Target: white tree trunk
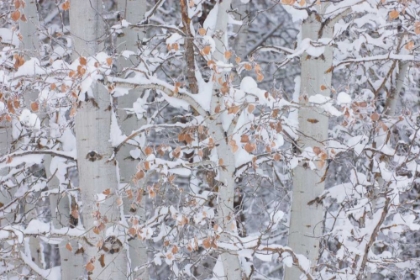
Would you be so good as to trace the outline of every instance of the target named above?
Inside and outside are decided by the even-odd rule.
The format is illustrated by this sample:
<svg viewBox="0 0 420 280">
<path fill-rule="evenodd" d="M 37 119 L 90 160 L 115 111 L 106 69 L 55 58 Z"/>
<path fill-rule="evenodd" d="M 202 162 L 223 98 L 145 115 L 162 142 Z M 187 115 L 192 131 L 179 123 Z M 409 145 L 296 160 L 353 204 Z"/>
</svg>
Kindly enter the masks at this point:
<svg viewBox="0 0 420 280">
<path fill-rule="evenodd" d="M 149 279 L 149 274 L 146 265 L 148 261 L 146 243 L 136 237 L 129 242 L 128 254 L 129 256 L 129 274 L 132 279 L 140 279 L 145 280 Z M 146 124 L 145 119 L 138 120 L 136 115 L 127 116 L 125 108 L 133 108 L 133 104 L 142 94 L 142 90 L 133 90 L 128 94 L 118 98 L 118 113 L 120 126 L 123 132 L 128 136 L 134 130 L 139 128 Z M 128 144 L 119 150 L 117 157 L 121 184 L 129 186 L 133 189 L 138 188 L 138 192 L 145 190 L 144 180 L 138 181 L 138 187 L 134 185 L 131 179 L 136 171 L 136 166 L 129 153 L 132 148 Z M 129 23 L 134 23 L 143 19 L 146 11 L 147 1 L 143 0 L 118 0 L 117 5 L 122 19 L 126 19 Z M 119 52 L 127 50 L 138 52 L 138 48 L 144 36 L 143 30 L 133 29 L 125 29 L 124 36 L 118 38 L 117 44 Z M 120 71 L 125 67 L 136 67 L 139 62 L 137 58 L 131 55 L 130 59 L 121 58 L 118 62 L 118 70 Z M 137 209 L 136 215 L 142 223 L 145 219 L 145 199 L 143 199 Z M 124 215 L 130 215 L 130 201 L 124 199 Z"/>
<path fill-rule="evenodd" d="M 36 0 L 27 0 L 25 5 L 22 9 L 24 14 L 26 18 L 26 21 L 19 20 L 19 30 L 22 36 L 21 48 L 25 50 L 26 57 L 39 57 L 40 43 L 38 36 L 39 20 L 39 16 L 36 4 Z"/>
<path fill-rule="evenodd" d="M 220 145 L 216 146 L 218 157 L 223 159 L 223 164 L 226 168 L 219 168 L 218 171 L 220 184 L 218 190 L 218 194 L 217 213 L 218 217 L 217 222 L 223 229 L 225 233 L 222 234 L 221 241 L 230 243 L 234 242 L 234 238 L 230 237 L 230 233 L 237 235 L 236 222 L 233 203 L 234 199 L 235 182 L 234 178 L 235 164 L 235 157 L 228 144 L 228 140 L 222 126 L 221 115 L 220 113 L 217 119 L 209 123 L 209 130 L 210 136 Z M 219 61 L 225 61 L 224 52 L 227 51 L 228 42 L 227 37 L 227 30 L 228 16 L 227 12 L 230 8 L 231 0 L 226 0 L 216 4 L 218 7 L 217 21 L 215 29 L 222 34 L 222 38 L 216 40 L 216 50 L 214 53 L 214 58 Z M 242 279 L 242 273 L 237 252 L 233 251 L 227 251 L 221 254 L 221 258 L 224 270 L 224 279 L 233 280 L 237 280 Z M 218 97 L 215 91 L 219 84 L 213 83 L 213 94 L 211 104 L 211 113 L 215 113 L 215 109 L 218 104 L 223 104 L 223 96 Z"/>
<path fill-rule="evenodd" d="M 312 267 L 316 267 L 319 254 L 319 247 L 320 237 L 323 231 L 322 227 L 323 223 L 324 213 L 322 205 L 307 204 L 321 194 L 324 190 L 324 182 L 320 182 L 325 172 L 325 167 L 317 170 L 311 170 L 300 165 L 293 172 L 293 182 L 292 201 L 289 234 L 289 245 L 295 253 L 301 254 L 307 257 L 311 262 Z M 301 81 L 300 90 L 301 96 L 306 95 L 311 96 L 317 94 L 321 94 L 328 97 L 330 96 L 331 81 L 332 73 L 325 73 L 332 65 L 333 51 L 332 47 L 327 46 L 322 57 L 316 58 L 312 58 L 305 52 L 301 58 Z M 328 133 L 328 118 L 324 115 L 320 114 L 319 110 L 302 107 L 299 111 L 299 131 L 301 132 L 298 143 L 301 150 L 307 147 L 319 147 L 323 149 L 323 143 L 319 142 L 327 139 Z M 321 26 L 321 22 L 317 21 L 313 13 L 308 19 L 303 22 L 302 29 L 302 39 L 309 38 L 316 41 L 319 37 L 319 33 Z M 285 279 L 290 280 L 294 280 L 299 279 L 301 272 L 294 267 L 285 271 Z M 322 38 L 333 38 L 333 28 L 327 24 L 322 30 Z M 320 122 L 315 123 L 309 122 L 308 119 L 316 119 Z M 321 7 L 325 7 L 324 3 Z"/>
<path fill-rule="evenodd" d="M 98 107 L 94 106 L 92 101 L 83 101 L 75 117 L 75 128 L 79 177 L 79 184 L 83 206 L 81 210 L 82 223 L 86 231 L 86 238 L 90 244 L 84 243 L 85 263 L 91 262 L 94 267 L 90 279 L 127 279 L 127 261 L 124 248 L 119 248 L 118 252 L 109 252 L 98 251 L 98 243 L 105 242 L 108 237 L 106 231 L 112 231 L 112 235 L 118 238 L 122 237 L 118 227 L 120 220 L 120 210 L 116 202 L 116 192 L 118 188 L 118 184 L 115 161 L 107 162 L 113 151 L 110 142 L 110 132 L 111 112 L 109 108 L 111 104 L 109 92 L 102 85 L 98 84 L 92 87 L 92 95 Z M 101 15 L 103 4 L 101 0 L 72 0 L 70 10 L 70 24 L 73 37 L 74 47 L 73 57 L 89 56 L 103 50 L 103 42 L 105 38 L 104 23 Z M 95 200 L 95 195 L 100 194 L 108 189 L 112 194 L 99 205 Z M 106 229 L 96 234 L 92 231 L 98 221 L 106 223 Z M 101 212 L 99 219 L 93 215 L 97 211 Z M 100 263 L 100 257 L 104 258 L 104 267 Z M 106 216 L 108 222 L 100 220 Z"/>
</svg>

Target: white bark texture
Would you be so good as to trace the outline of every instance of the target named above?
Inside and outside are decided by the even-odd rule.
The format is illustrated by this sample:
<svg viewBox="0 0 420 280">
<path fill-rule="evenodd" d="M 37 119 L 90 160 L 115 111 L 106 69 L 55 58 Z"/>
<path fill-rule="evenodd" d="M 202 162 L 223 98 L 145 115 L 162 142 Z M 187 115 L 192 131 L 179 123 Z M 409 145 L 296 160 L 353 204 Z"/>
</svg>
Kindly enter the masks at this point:
<svg viewBox="0 0 420 280">
<path fill-rule="evenodd" d="M 22 34 L 22 39 L 20 47 L 25 50 L 25 54 L 29 57 L 39 57 L 40 42 L 38 36 L 39 20 L 39 16 L 36 4 L 36 0 L 27 0 L 25 5 L 22 9 L 24 14 L 26 18 L 26 21 L 19 20 L 19 29 L 21 36 Z"/>
<path fill-rule="evenodd" d="M 85 265 L 91 262 L 94 267 L 90 279 L 127 279 L 127 261 L 123 247 L 116 251 L 104 252 L 103 247 L 111 245 L 106 243 L 106 231 L 112 230 L 114 236 L 118 238 L 123 237 L 117 226 L 120 222 L 120 210 L 115 201 L 116 197 L 115 193 L 118 187 L 115 161 L 107 161 L 113 152 L 110 142 L 110 124 L 111 120 L 110 101 L 110 96 L 104 86 L 97 84 L 92 89 L 92 95 L 98 107 L 94 106 L 92 101 L 83 100 L 75 118 L 75 128 L 79 177 L 79 184 L 83 206 L 81 210 L 82 223 L 86 231 L 87 241 L 84 245 Z M 103 4 L 101 0 L 72 0 L 70 10 L 70 23 L 74 46 L 73 57 L 88 56 L 103 50 L 103 42 L 105 38 L 104 23 L 101 16 Z M 100 203 L 96 203 L 95 196 L 109 189 L 112 194 Z M 106 224 L 106 229 L 97 234 L 92 231 L 98 221 Z M 105 241 L 105 246 L 98 249 L 97 245 Z M 104 258 L 104 267 L 99 263 L 100 257 Z M 75 277 L 79 275 L 70 274 Z M 103 221 L 106 216 L 107 221 Z M 92 215 L 96 212 L 97 216 Z"/>
<path fill-rule="evenodd" d="M 311 262 L 311 266 L 316 267 L 319 254 L 319 247 L 320 237 L 323 231 L 322 227 L 323 223 L 324 213 L 322 205 L 313 204 L 309 205 L 307 203 L 319 196 L 324 190 L 324 182 L 320 182 L 325 172 L 325 165 L 321 169 L 311 170 L 300 165 L 293 171 L 293 182 L 292 201 L 289 234 L 289 245 L 295 253 L 305 255 Z M 301 81 L 300 94 L 310 96 L 317 94 L 321 94 L 328 97 L 330 96 L 331 81 L 332 76 L 331 73 L 324 73 L 332 66 L 333 48 L 326 45 L 323 57 L 316 58 L 312 58 L 305 52 L 301 58 Z M 299 128 L 300 134 L 298 144 L 301 151 L 306 147 L 319 147 L 323 149 L 323 142 L 319 142 L 327 139 L 328 133 L 328 117 L 321 114 L 319 110 L 303 105 L 299 112 Z M 319 33 L 321 28 L 321 24 L 316 18 L 314 13 L 303 22 L 302 29 L 302 39 L 309 38 L 316 41 L 319 37 Z M 285 280 L 294 280 L 299 279 L 301 272 L 295 267 L 285 270 Z M 322 29 L 322 38 L 333 38 L 333 28 L 326 24 Z M 317 123 L 309 122 L 308 119 L 318 119 Z M 321 8 L 325 7 L 323 3 Z"/>
<path fill-rule="evenodd" d="M 228 144 L 228 140 L 221 124 L 222 115 L 218 114 L 216 120 L 209 122 L 209 130 L 210 136 L 220 145 L 216 146 L 218 156 L 223 159 L 223 163 L 226 168 L 219 167 L 218 170 L 220 184 L 218 190 L 217 223 L 223 228 L 224 232 L 221 237 L 221 242 L 233 243 L 236 241 L 232 235 L 237 235 L 235 214 L 233 205 L 234 201 L 235 179 L 234 181 L 235 161 L 235 157 Z M 225 61 L 224 53 L 227 49 L 227 32 L 228 16 L 227 12 L 230 8 L 231 1 L 226 0 L 216 4 L 218 7 L 218 12 L 217 21 L 215 29 L 222 34 L 222 38 L 214 41 L 216 41 L 216 50 L 214 54 L 214 58 L 219 61 Z M 242 279 L 242 273 L 237 252 L 233 251 L 227 251 L 221 254 L 224 271 L 225 279 L 232 280 L 237 280 Z M 218 83 L 213 83 L 213 94 L 211 104 L 211 113 L 215 113 L 215 109 L 218 104 L 223 104 L 223 96 L 218 97 L 215 91 L 217 89 Z"/>
<path fill-rule="evenodd" d="M 149 279 L 149 274 L 146 265 L 148 261 L 146 243 L 136 237 L 129 242 L 128 252 L 129 260 L 129 274 L 132 279 L 140 279 L 145 280 Z M 137 115 L 127 115 L 125 108 L 132 108 L 134 103 L 142 94 L 142 90 L 134 89 L 128 94 L 118 98 L 118 113 L 120 126 L 123 132 L 127 135 L 146 124 L 145 118 L 138 120 Z M 120 178 L 120 183 L 130 187 L 134 190 L 143 191 L 145 188 L 145 180 L 140 180 L 136 187 L 131 180 L 136 171 L 136 166 L 129 153 L 132 147 L 125 145 L 119 151 L 117 156 Z M 142 20 L 146 11 L 147 1 L 143 0 L 118 0 L 117 5 L 120 12 L 121 18 L 133 23 Z M 144 36 L 143 30 L 127 28 L 124 32 L 124 36 L 118 38 L 118 51 L 130 50 L 137 53 L 139 44 L 141 47 L 141 42 Z M 121 71 L 125 67 L 136 67 L 139 62 L 137 58 L 131 55 L 130 59 L 121 58 L 118 62 L 118 70 Z M 145 198 L 137 207 L 136 215 L 142 223 L 145 219 Z M 126 198 L 124 201 L 124 214 L 130 217 L 131 202 Z"/>
</svg>

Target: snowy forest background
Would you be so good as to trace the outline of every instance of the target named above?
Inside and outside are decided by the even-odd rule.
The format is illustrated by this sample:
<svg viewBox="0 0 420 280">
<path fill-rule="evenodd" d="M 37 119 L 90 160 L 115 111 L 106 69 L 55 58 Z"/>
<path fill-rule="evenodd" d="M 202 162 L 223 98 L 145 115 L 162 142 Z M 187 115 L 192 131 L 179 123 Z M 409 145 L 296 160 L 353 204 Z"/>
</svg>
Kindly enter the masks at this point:
<svg viewBox="0 0 420 280">
<path fill-rule="evenodd" d="M 0 5 L 0 279 L 316 279 L 420 279 L 420 180 L 420 113 L 420 2 L 413 0 L 264 0 L 258 1 L 240 0 L 1 0 Z"/>
</svg>

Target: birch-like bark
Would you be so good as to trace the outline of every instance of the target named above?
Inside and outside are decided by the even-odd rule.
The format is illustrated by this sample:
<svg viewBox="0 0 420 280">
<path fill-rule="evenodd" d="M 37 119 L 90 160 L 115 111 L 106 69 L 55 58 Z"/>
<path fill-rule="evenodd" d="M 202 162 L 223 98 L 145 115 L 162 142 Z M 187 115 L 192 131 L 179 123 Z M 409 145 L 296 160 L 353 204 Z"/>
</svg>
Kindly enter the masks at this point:
<svg viewBox="0 0 420 280">
<path fill-rule="evenodd" d="M 300 165 L 293 171 L 293 188 L 292 195 L 293 197 L 291 209 L 289 235 L 289 245 L 295 253 L 305 255 L 311 262 L 312 268 L 316 267 L 319 254 L 319 246 L 323 223 L 324 213 L 322 206 L 317 204 L 307 205 L 310 201 L 321 195 L 324 190 L 324 184 L 321 179 L 325 172 L 325 164 L 321 169 L 313 170 Z M 326 72 L 332 65 L 333 51 L 332 47 L 326 46 L 323 56 L 318 58 L 313 58 L 304 53 L 301 58 L 301 79 L 300 92 L 301 96 L 306 95 L 311 96 L 317 94 L 321 94 L 328 97 L 330 96 L 331 81 L 332 75 Z M 323 142 L 319 142 L 327 139 L 328 133 L 328 117 L 322 114 L 320 110 L 316 110 L 313 108 L 306 107 L 303 103 L 298 113 L 300 134 L 298 144 L 302 151 L 305 147 L 319 147 L 323 149 Z M 316 18 L 316 14 L 314 13 L 303 22 L 301 35 L 302 40 L 306 38 L 313 40 L 318 40 L 322 25 Z M 301 273 L 297 268 L 285 269 L 285 280 L 298 280 Z M 323 26 L 322 33 L 323 38 L 333 38 L 333 27 L 327 24 Z M 317 123 L 309 122 L 308 119 L 318 119 Z M 321 4 L 321 12 L 325 8 L 325 4 Z"/>
<path fill-rule="evenodd" d="M 83 101 L 80 106 L 75 117 L 75 127 L 80 191 L 83 205 L 81 211 L 82 223 L 86 231 L 86 241 L 83 246 L 84 250 L 86 270 L 91 279 L 127 279 L 127 261 L 124 248 L 119 246 L 118 250 L 112 250 L 104 251 L 104 247 L 111 245 L 106 242 L 111 240 L 118 246 L 117 238 L 124 238 L 118 226 L 120 222 L 120 209 L 116 202 L 116 193 L 118 185 L 115 161 L 108 161 L 113 152 L 110 142 L 110 133 L 111 113 L 109 109 L 111 105 L 110 95 L 103 85 L 97 84 L 90 89 L 95 102 L 91 100 L 85 100 L 83 92 L 79 98 Z M 104 49 L 103 42 L 105 38 L 104 23 L 101 15 L 103 8 L 102 0 L 71 0 L 70 5 L 70 24 L 74 45 L 73 59 L 83 56 L 90 56 Z M 102 193 L 109 189 L 110 195 L 98 203 L 94 197 Z M 97 234 L 92 231 L 98 223 L 104 223 L 106 228 Z M 93 105 L 96 101 L 97 106 Z"/>
<path fill-rule="evenodd" d="M 37 9 L 36 0 L 29 0 L 25 1 L 25 5 L 22 9 L 24 14 L 26 18 L 26 21 L 19 20 L 19 29 L 21 36 L 22 34 L 21 48 L 25 50 L 25 54 L 29 57 L 39 57 L 40 55 L 39 50 L 40 52 L 40 42 L 38 37 L 39 19 L 39 15 Z"/>
<path fill-rule="evenodd" d="M 217 118 L 209 123 L 209 132 L 211 137 L 219 144 L 216 148 L 219 158 L 223 158 L 223 164 L 226 168 L 219 167 L 218 170 L 220 184 L 218 190 L 217 220 L 218 225 L 222 227 L 224 232 L 221 237 L 221 242 L 233 243 L 234 239 L 233 235 L 237 236 L 236 222 L 233 203 L 234 199 L 235 182 L 234 178 L 235 166 L 235 157 L 228 144 L 229 139 L 225 135 L 222 125 L 222 115 L 219 113 Z M 214 58 L 218 61 L 225 61 L 224 53 L 228 45 L 227 34 L 227 30 L 228 16 L 227 12 L 230 8 L 231 0 L 226 0 L 216 4 L 218 11 L 216 25 L 215 29 L 223 36 L 216 40 L 216 49 L 214 53 Z M 232 280 L 237 280 L 242 279 L 242 273 L 237 251 L 225 251 L 220 255 L 223 265 L 225 279 Z M 211 113 L 215 113 L 215 109 L 218 104 L 223 104 L 223 96 L 216 93 L 218 83 L 213 83 L 213 94 L 211 102 Z"/>
<path fill-rule="evenodd" d="M 148 260 L 146 243 L 138 238 L 133 238 L 129 243 L 128 249 L 129 263 L 129 274 L 132 279 L 140 279 L 145 280 L 149 279 L 149 275 L 147 267 Z M 127 135 L 146 124 L 145 118 L 138 120 L 136 115 L 128 116 L 125 110 L 127 108 L 133 108 L 133 104 L 142 94 L 142 90 L 134 89 L 124 96 L 118 98 L 118 113 L 121 130 Z M 136 167 L 130 155 L 130 150 L 132 149 L 129 145 L 125 145 L 118 151 L 117 158 L 121 184 L 141 192 L 145 191 L 145 180 L 140 180 L 136 187 L 131 180 L 136 171 Z M 147 1 L 143 0 L 118 0 L 117 4 L 121 17 L 132 23 L 142 20 L 146 11 Z M 144 37 L 144 29 L 126 29 L 123 36 L 118 38 L 118 51 L 129 50 L 138 53 L 138 46 L 141 46 L 141 42 Z M 124 67 L 136 67 L 139 61 L 136 57 L 131 56 L 129 60 L 122 58 L 118 61 L 118 67 L 120 72 Z M 145 222 L 145 199 L 143 199 L 137 207 L 136 215 L 140 222 Z M 130 201 L 124 199 L 124 214 L 130 217 Z"/>
</svg>

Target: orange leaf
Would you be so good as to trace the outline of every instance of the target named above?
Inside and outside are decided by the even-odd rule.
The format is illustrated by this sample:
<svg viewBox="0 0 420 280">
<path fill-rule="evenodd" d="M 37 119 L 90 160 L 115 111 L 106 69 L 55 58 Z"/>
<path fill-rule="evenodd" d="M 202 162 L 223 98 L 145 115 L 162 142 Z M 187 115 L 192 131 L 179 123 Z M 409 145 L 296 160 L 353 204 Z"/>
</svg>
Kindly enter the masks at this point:
<svg viewBox="0 0 420 280">
<path fill-rule="evenodd" d="M 207 33 L 206 29 L 202 28 L 198 28 L 200 29 L 198 31 L 199 35 L 203 36 L 206 35 L 206 31 Z"/>
<path fill-rule="evenodd" d="M 231 51 L 226 51 L 224 54 L 224 55 L 226 59 L 230 59 L 232 54 Z"/>
<path fill-rule="evenodd" d="M 273 157 L 273 158 L 275 161 L 279 161 L 281 158 L 280 154 L 276 153 Z"/>
<path fill-rule="evenodd" d="M 219 164 L 220 166 L 223 165 L 224 162 L 222 158 L 219 159 Z"/>
<path fill-rule="evenodd" d="M 240 57 L 236 57 L 235 60 L 235 61 L 238 65 L 241 61 L 241 58 Z"/>
<path fill-rule="evenodd" d="M 85 57 L 80 57 L 79 59 L 79 63 L 82 65 L 86 65 L 87 63 L 87 61 Z"/>
<path fill-rule="evenodd" d="M 255 107 L 255 105 L 251 104 L 249 105 L 248 106 L 248 110 L 247 108 L 248 112 L 248 113 L 252 113 L 254 111 Z"/>
<path fill-rule="evenodd" d="M 372 121 L 378 121 L 380 116 L 379 115 L 378 113 L 374 112 L 370 117 Z"/>
<path fill-rule="evenodd" d="M 295 0 L 282 0 L 281 3 L 285 5 L 293 5 L 295 2 Z"/>
<path fill-rule="evenodd" d="M 15 8 L 18 9 L 19 9 L 21 5 L 21 1 L 19 0 L 15 0 L 14 3 Z"/>
<path fill-rule="evenodd" d="M 217 105 L 215 109 L 215 113 L 219 113 L 221 110 L 221 106 L 219 105 Z"/>
<path fill-rule="evenodd" d="M 204 248 L 207 249 L 209 249 L 211 246 L 211 242 L 212 244 L 210 237 L 208 237 L 202 241 L 204 242 L 202 243 Z"/>
<path fill-rule="evenodd" d="M 107 196 L 111 194 L 111 190 L 109 188 L 105 190 L 102 192 L 102 193 Z"/>
<path fill-rule="evenodd" d="M 105 267 L 105 256 L 106 255 L 102 254 L 99 259 L 98 261 L 100 262 L 101 267 Z"/>
<path fill-rule="evenodd" d="M 110 57 L 109 56 L 106 60 L 106 61 L 109 67 L 110 66 L 112 65 L 112 58 Z"/>
<path fill-rule="evenodd" d="M 65 247 L 67 250 L 71 252 L 72 251 L 72 247 L 70 243 L 67 243 Z"/>
<path fill-rule="evenodd" d="M 208 55 L 210 53 L 211 49 L 212 48 L 208 45 L 206 46 L 202 49 L 202 53 L 205 55 Z"/>
<path fill-rule="evenodd" d="M 32 111 L 35 112 L 37 112 L 39 108 L 39 106 L 38 102 L 32 102 L 30 106 Z"/>
<path fill-rule="evenodd" d="M 414 27 L 414 31 L 416 35 L 419 35 L 420 33 L 420 22 L 415 22 Z"/>
<path fill-rule="evenodd" d="M 399 17 L 399 12 L 396 10 L 392 10 L 394 11 L 390 11 L 389 14 L 389 19 L 392 20 L 393 20 Z"/>
<path fill-rule="evenodd" d="M 247 135 L 242 135 L 241 138 L 241 143 L 245 143 L 249 142 L 249 136 Z"/>
<path fill-rule="evenodd" d="M 92 272 L 94 269 L 95 268 L 92 262 L 90 262 L 86 265 L 86 269 L 88 272 Z"/>
<path fill-rule="evenodd" d="M 153 153 L 153 148 L 149 146 L 145 148 L 145 153 L 147 156 Z"/>
<path fill-rule="evenodd" d="M 406 49 L 411 51 L 411 49 L 412 51 L 415 45 L 413 41 L 409 41 L 411 42 L 408 42 L 405 46 Z"/>
<path fill-rule="evenodd" d="M 314 146 L 313 148 L 313 152 L 317 155 L 319 155 L 321 152 L 321 148 Z"/>
<path fill-rule="evenodd" d="M 257 76 L 257 81 L 260 82 L 264 80 L 264 75 L 263 75 L 260 73 L 258 73 Z"/>
<path fill-rule="evenodd" d="M 247 63 L 245 63 L 244 66 L 245 69 L 249 71 L 249 70 L 253 69 L 252 68 L 251 64 Z"/>
<path fill-rule="evenodd" d="M 61 6 L 62 10 L 69 10 L 70 6 L 70 2 L 69 1 L 65 1 Z"/>
<path fill-rule="evenodd" d="M 144 168 L 145 170 L 149 170 L 150 168 L 150 163 L 147 161 L 145 161 L 144 164 Z"/>
<path fill-rule="evenodd" d="M 327 89 L 328 88 L 324 85 L 321 85 L 320 88 L 322 91 Z"/>
<path fill-rule="evenodd" d="M 245 150 L 249 153 L 250 153 L 256 149 L 256 144 L 254 143 L 247 143 L 244 148 L 245 148 Z"/>
<path fill-rule="evenodd" d="M 11 17 L 13 21 L 18 21 L 21 15 L 20 11 L 19 10 L 15 10 L 15 11 L 11 13 Z"/>
</svg>

